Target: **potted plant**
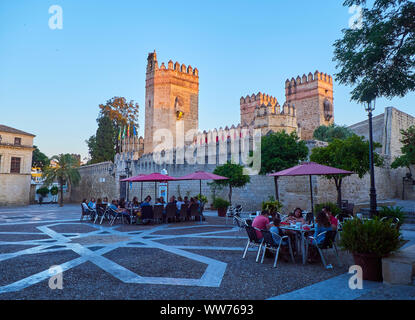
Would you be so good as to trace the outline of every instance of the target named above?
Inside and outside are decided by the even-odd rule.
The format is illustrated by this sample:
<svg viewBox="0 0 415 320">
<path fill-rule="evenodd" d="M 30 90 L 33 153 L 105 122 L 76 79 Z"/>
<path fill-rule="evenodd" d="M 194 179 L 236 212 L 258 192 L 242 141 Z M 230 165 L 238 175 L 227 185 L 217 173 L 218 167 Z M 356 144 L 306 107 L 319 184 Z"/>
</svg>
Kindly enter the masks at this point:
<svg viewBox="0 0 415 320">
<path fill-rule="evenodd" d="M 218 212 L 218 216 L 224 217 L 226 214 L 227 208 L 229 207 L 230 203 L 224 199 L 216 196 L 212 204 L 214 208 L 216 208 Z"/>
<path fill-rule="evenodd" d="M 341 210 L 336 203 L 330 202 L 326 202 L 324 203 L 316 204 L 314 207 L 314 213 L 316 214 L 319 212 L 325 207 L 329 208 L 333 216 L 338 216 L 336 215 L 341 214 Z"/>
<path fill-rule="evenodd" d="M 404 222 L 405 220 L 405 215 L 403 211 L 403 207 L 395 206 L 397 207 L 392 207 L 382 206 L 380 211 L 378 213 L 378 217 L 381 218 L 386 217 L 384 218 L 391 219 L 396 218 L 400 221 L 397 224 L 397 228 L 399 229 Z"/>
<path fill-rule="evenodd" d="M 56 197 L 58 194 L 59 190 L 57 186 L 53 186 L 50 190 L 50 194 L 53 196 L 54 202 L 58 202 L 56 201 Z"/>
<path fill-rule="evenodd" d="M 39 188 L 36 192 L 38 195 L 39 193 L 39 203 L 42 203 L 43 202 L 43 198 L 46 198 L 47 197 L 49 193 L 49 189 L 46 187 L 43 187 Z"/>
<path fill-rule="evenodd" d="M 342 248 L 352 253 L 355 264 L 361 266 L 364 280 L 378 281 L 382 281 L 382 266 L 381 259 L 386 256 L 395 251 L 401 246 L 400 232 L 397 228 L 387 221 L 382 221 L 376 216 L 374 220 L 370 220 L 354 219 L 344 222 L 340 243 L 339 243 Z"/>
<path fill-rule="evenodd" d="M 266 201 L 262 202 L 262 210 L 266 210 L 273 216 L 275 216 L 276 213 L 280 211 L 283 205 L 282 204 L 282 203 L 277 200 L 273 199 L 275 198 L 271 196 L 268 201 Z"/>
</svg>

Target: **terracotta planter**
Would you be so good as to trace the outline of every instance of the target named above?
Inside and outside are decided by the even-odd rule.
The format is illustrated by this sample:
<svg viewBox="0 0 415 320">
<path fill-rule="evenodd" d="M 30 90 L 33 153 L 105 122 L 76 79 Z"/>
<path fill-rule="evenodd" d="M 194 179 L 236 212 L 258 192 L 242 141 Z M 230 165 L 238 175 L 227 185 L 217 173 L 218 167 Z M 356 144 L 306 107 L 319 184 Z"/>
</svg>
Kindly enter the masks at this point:
<svg viewBox="0 0 415 320">
<path fill-rule="evenodd" d="M 226 216 L 227 208 L 219 208 L 217 210 L 218 212 L 218 216 L 223 217 L 225 217 Z"/>
<path fill-rule="evenodd" d="M 382 264 L 381 259 L 383 258 L 376 256 L 378 255 L 371 254 L 353 253 L 354 263 L 361 266 L 363 273 L 363 280 L 376 281 L 380 282 L 383 280 L 382 273 Z"/>
</svg>

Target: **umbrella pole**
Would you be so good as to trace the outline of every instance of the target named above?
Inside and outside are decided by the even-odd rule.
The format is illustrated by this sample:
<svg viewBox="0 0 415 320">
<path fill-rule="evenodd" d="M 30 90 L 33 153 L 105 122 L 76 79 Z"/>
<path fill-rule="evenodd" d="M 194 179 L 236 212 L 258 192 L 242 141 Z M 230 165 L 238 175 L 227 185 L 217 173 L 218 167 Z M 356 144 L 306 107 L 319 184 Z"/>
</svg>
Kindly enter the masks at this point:
<svg viewBox="0 0 415 320">
<path fill-rule="evenodd" d="M 312 179 L 312 175 L 309 175 L 310 190 L 311 198 L 311 211 L 313 214 L 314 216 L 314 212 L 313 197 L 313 192 Z"/>
<path fill-rule="evenodd" d="M 201 198 L 202 195 L 201 190 L 201 180 L 199 180 L 200 182 L 200 194 L 199 192 Z"/>
<path fill-rule="evenodd" d="M 154 202 L 157 198 L 157 196 L 156 183 L 157 183 L 155 180 L 155 195 Z"/>
<path fill-rule="evenodd" d="M 143 182 L 141 182 L 141 203 L 143 200 Z"/>
</svg>

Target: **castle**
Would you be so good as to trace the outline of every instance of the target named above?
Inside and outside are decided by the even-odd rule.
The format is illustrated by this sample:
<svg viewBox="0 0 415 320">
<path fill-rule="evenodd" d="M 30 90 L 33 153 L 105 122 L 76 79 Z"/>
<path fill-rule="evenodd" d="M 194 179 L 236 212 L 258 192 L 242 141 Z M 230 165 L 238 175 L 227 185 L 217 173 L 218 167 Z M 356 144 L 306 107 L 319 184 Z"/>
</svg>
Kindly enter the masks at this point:
<svg viewBox="0 0 415 320">
<path fill-rule="evenodd" d="M 198 124 L 199 94 L 199 72 L 197 68 L 193 68 L 170 60 L 166 66 L 163 61 L 159 67 L 156 51 L 148 54 L 146 71 L 145 104 L 145 129 L 144 136 L 133 142 L 125 141 L 123 151 L 136 153 L 136 160 L 144 154 L 152 154 L 157 141 L 156 132 L 160 130 L 168 130 L 171 134 L 173 148 L 182 147 L 177 145 L 179 126 L 185 134 L 189 132 L 194 135 L 193 142 L 207 143 L 213 131 L 222 132 L 225 138 L 232 136 L 231 129 L 239 131 L 243 128 L 251 129 L 261 129 L 261 133 L 264 135 L 271 131 L 275 132 L 284 130 L 288 133 L 296 132 L 302 140 L 311 140 L 315 129 L 321 125 L 328 125 L 334 122 L 333 109 L 333 80 L 331 76 L 317 71 L 285 82 L 285 102 L 281 106 L 275 97 L 261 92 L 240 98 L 240 123 L 236 126 L 228 126 L 224 129 L 199 132 Z"/>
<path fill-rule="evenodd" d="M 313 131 L 319 126 L 333 124 L 333 80 L 331 76 L 317 71 L 285 82 L 285 101 L 281 106 L 275 97 L 262 93 L 254 94 L 240 98 L 240 121 L 239 125 L 200 132 L 198 126 L 198 117 L 199 73 L 197 68 L 173 62 L 158 64 L 156 52 L 148 54 L 146 74 L 145 137 L 123 139 L 122 152 L 116 155 L 113 162 L 105 162 L 87 166 L 82 166 L 79 170 L 81 177 L 80 185 L 71 191 L 71 201 L 80 201 L 86 197 L 107 196 L 114 199 L 131 195 L 154 195 L 155 189 L 153 183 L 135 184 L 128 185 L 120 180 L 130 176 L 159 172 L 165 169 L 171 177 L 179 177 L 199 170 L 211 172 L 225 161 L 234 160 L 245 165 L 243 158 L 247 150 L 245 146 L 247 140 L 250 149 L 258 135 L 264 135 L 271 131 L 297 132 L 298 136 L 305 141 L 309 149 L 327 144 L 324 142 L 312 140 Z M 384 113 L 373 118 L 373 139 L 383 145 L 379 151 L 385 159 L 385 166 L 375 168 L 378 200 L 398 198 L 403 194 L 402 178 L 407 173 L 405 168 L 391 169 L 390 164 L 393 159 L 401 154 L 400 131 L 415 124 L 415 117 L 388 106 Z M 262 175 L 252 174 L 250 183 L 244 187 L 233 190 L 232 200 L 243 206 L 244 210 L 256 211 L 269 196 L 275 195 L 275 185 L 273 177 Z M 311 211 L 309 197 L 310 192 L 308 177 L 291 177 L 279 180 L 279 195 L 286 211 L 299 206 Z M 349 199 L 355 203 L 368 201 L 370 184 L 369 173 L 361 179 L 355 174 L 345 178 L 342 190 L 344 199 Z M 333 183 L 322 177 L 313 176 L 313 191 L 316 203 L 336 200 L 336 189 Z M 170 195 L 193 195 L 198 193 L 200 186 L 198 181 L 171 181 L 168 185 Z M 159 144 L 157 135 L 161 133 L 170 133 L 172 161 L 156 161 Z M 213 191 L 205 180 L 201 182 L 202 192 L 210 200 L 213 195 L 227 198 L 227 190 Z M 367 137 L 369 131 L 367 119 L 349 127 L 353 132 Z M 408 186 L 405 190 L 405 198 L 415 198 L 415 188 Z M 197 154 L 195 162 L 183 161 L 183 153 Z M 186 133 L 185 145 L 180 144 L 180 135 Z"/>
</svg>

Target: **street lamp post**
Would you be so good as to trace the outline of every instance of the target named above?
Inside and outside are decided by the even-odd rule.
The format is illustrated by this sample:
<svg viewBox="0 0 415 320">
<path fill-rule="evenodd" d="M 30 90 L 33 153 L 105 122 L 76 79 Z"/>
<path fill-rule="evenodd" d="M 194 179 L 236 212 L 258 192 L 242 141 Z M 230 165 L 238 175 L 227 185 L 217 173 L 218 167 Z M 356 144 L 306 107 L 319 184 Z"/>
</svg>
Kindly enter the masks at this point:
<svg viewBox="0 0 415 320">
<path fill-rule="evenodd" d="M 375 98 L 367 103 L 365 109 L 368 113 L 369 129 L 369 153 L 370 175 L 370 216 L 373 217 L 377 214 L 377 200 L 375 184 L 374 168 L 373 145 L 373 140 L 372 117 L 372 113 L 375 109 Z"/>
<path fill-rule="evenodd" d="M 126 165 L 125 170 L 127 178 L 129 178 L 130 172 L 131 174 L 130 168 L 131 164 L 131 160 L 127 159 L 129 160 L 126 160 Z M 126 182 L 126 196 L 128 202 L 129 194 L 129 182 Z"/>
</svg>

